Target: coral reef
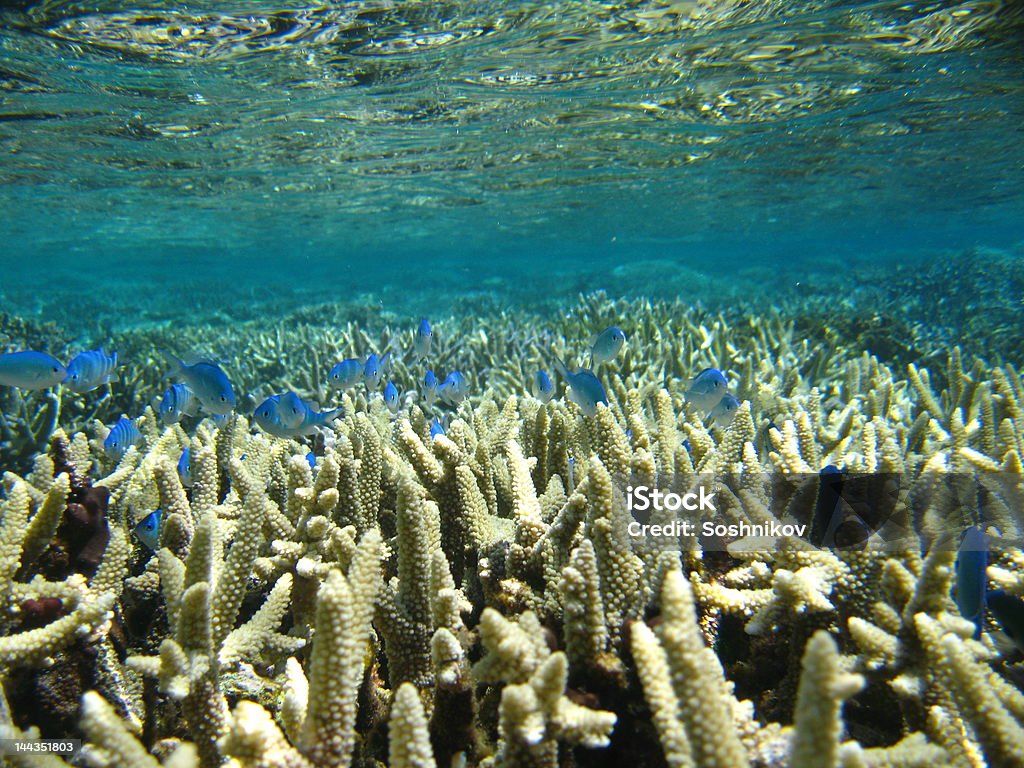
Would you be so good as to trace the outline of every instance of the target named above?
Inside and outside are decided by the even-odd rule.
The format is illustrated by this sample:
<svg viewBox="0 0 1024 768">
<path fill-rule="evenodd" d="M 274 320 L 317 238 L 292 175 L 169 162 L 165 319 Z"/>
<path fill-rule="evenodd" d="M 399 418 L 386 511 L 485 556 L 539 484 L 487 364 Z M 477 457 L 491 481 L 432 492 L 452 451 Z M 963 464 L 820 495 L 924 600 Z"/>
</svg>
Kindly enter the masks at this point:
<svg viewBox="0 0 1024 768">
<path fill-rule="evenodd" d="M 438 326 L 430 364 L 440 371 L 458 367 L 469 374 L 474 391 L 522 392 L 539 363 L 550 370 L 552 348 L 572 363 L 583 360 L 583 342 L 598 330 L 630 317 L 637 322 L 617 370 L 627 385 L 662 384 L 669 377 L 688 377 L 699 360 L 731 360 L 733 353 L 763 350 L 772 338 L 793 349 L 790 366 L 815 383 L 837 380 L 829 366 L 866 352 L 900 372 L 910 364 L 929 366 L 940 389 L 949 385 L 941 371 L 950 346 L 962 345 L 966 357 L 1024 365 L 1016 335 L 1024 319 L 1018 299 L 1024 280 L 1020 245 L 1015 250 L 973 249 L 899 267 L 866 264 L 855 272 L 823 270 L 809 282 L 777 284 L 779 277 L 764 267 L 754 267 L 731 292 L 707 297 L 707 306 L 671 297 L 689 295 L 694 273 L 671 259 L 641 270 L 642 280 L 625 283 L 618 267 L 606 280 L 621 293 L 644 298 L 612 300 L 600 292 L 581 297 L 577 305 L 566 312 L 566 298 L 546 292 L 518 298 L 513 309 L 499 296 L 452 295 L 446 304 L 454 315 Z M 423 373 L 412 364 L 412 324 L 388 310 L 373 296 L 356 297 L 346 303 L 314 304 L 295 309 L 296 299 L 273 291 L 239 302 L 233 318 L 214 311 L 174 324 L 149 320 L 183 304 L 195 308 L 211 286 L 192 286 L 187 292 L 167 294 L 161 309 L 150 295 L 133 313 L 124 308 L 116 316 L 136 318 L 132 323 L 118 321 L 101 299 L 85 296 L 46 296 L 44 312 L 57 321 L 45 323 L 0 313 L 0 349 L 42 349 L 65 361 L 78 351 L 101 346 L 118 352 L 121 382 L 87 395 L 27 393 L 0 387 L 0 467 L 26 472 L 58 422 L 69 434 L 88 428 L 95 419 L 111 424 L 124 412 L 134 417 L 168 385 L 165 352 L 206 354 L 225 361 L 246 413 L 268 394 L 290 389 L 322 403 L 334 398 L 327 381 L 330 366 L 342 359 L 392 349 L 395 380 L 418 383 Z M 678 282 L 660 279 L 664 272 L 675 274 Z M 581 340 L 579 348 L 566 343 L 567 339 Z M 602 284 L 594 275 L 584 283 Z M 760 290 L 770 280 L 771 292 Z"/>
<path fill-rule="evenodd" d="M 88 744 L 75 760 L 89 765 L 254 766 L 553 766 L 625 764 L 687 766 L 1024 766 L 1024 703 L 1015 653 L 959 617 L 951 595 L 956 543 L 948 540 L 965 513 L 983 506 L 993 545 L 989 580 L 1011 594 L 1024 595 L 1021 510 L 1024 499 L 1024 387 L 1016 367 L 988 365 L 953 348 L 940 366 L 891 368 L 877 358 L 796 337 L 792 324 L 776 314 L 738 326 L 711 314 L 591 297 L 548 333 L 511 321 L 502 334 L 452 323 L 453 337 L 438 347 L 436 366 L 470 371 L 475 394 L 453 412 L 445 435 L 430 436 L 430 414 L 410 403 L 395 417 L 379 399 L 345 393 L 346 417 L 309 446 L 252 430 L 246 417 L 162 429 L 149 407 L 138 422 L 146 441 L 115 463 L 102 452 L 103 426 L 57 429 L 25 473 L 6 473 L 0 520 L 0 667 L 7 704 L 0 708 L 0 731 L 26 739 L 81 733 Z M 888 505 L 865 543 L 828 550 L 794 537 L 632 536 L 625 488 L 639 482 L 678 494 L 714 482 L 720 521 L 732 524 L 810 522 L 817 472 L 829 463 L 884 484 L 869 491 Z M 246 383 L 285 382 L 304 393 L 326 395 L 326 370 L 349 350 L 378 350 L 401 340 L 348 327 L 332 336 L 300 325 L 285 333 L 255 333 L 238 352 Z M 601 371 L 610 402 L 588 418 L 572 402 L 540 402 L 522 393 L 531 369 L 551 354 L 582 354 L 565 338 L 581 338 L 629 308 L 633 322 L 628 349 Z M 716 363 L 726 370 L 742 405 L 729 427 L 710 426 L 682 395 L 693 372 Z M 165 513 L 156 552 L 132 537 L 132 528 L 158 507 Z M 194 485 L 184 488 L 174 467 L 184 447 L 192 449 Z M 118 398 L 147 391 L 149 373 L 139 363 Z M 394 378 L 417 381 L 412 365 L 398 359 Z M 59 691 L 51 669 L 77 670 Z M 64 764 L 52 755 L 20 764 Z"/>
</svg>

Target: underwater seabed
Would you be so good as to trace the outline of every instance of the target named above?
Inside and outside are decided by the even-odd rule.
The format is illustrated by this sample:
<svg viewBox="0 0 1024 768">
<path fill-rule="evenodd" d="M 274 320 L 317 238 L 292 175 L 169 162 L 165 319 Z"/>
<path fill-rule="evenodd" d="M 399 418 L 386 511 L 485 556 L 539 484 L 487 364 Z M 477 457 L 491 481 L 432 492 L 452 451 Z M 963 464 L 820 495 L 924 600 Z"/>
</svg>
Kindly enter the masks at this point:
<svg viewBox="0 0 1024 768">
<path fill-rule="evenodd" d="M 107 766 L 543 766 L 814 767 L 1024 765 L 1024 697 L 1019 653 L 988 616 L 979 637 L 954 600 L 958 529 L 979 521 L 989 534 L 988 586 L 1023 597 L 1024 390 L 1016 359 L 993 363 L 947 341 L 947 330 L 900 317 L 891 345 L 869 354 L 848 305 L 726 316 L 672 302 L 616 301 L 594 294 L 568 313 L 541 319 L 512 312 L 441 321 L 431 367 L 469 372 L 471 397 L 453 412 L 444 435 L 431 435 L 431 414 L 409 401 L 395 417 L 379 398 L 351 391 L 336 399 L 346 416 L 311 446 L 254 431 L 245 415 L 162 428 L 150 404 L 166 368 L 157 362 L 174 329 L 144 329 L 109 340 L 127 364 L 108 395 L 4 395 L 4 494 L 0 524 L 0 667 L 6 701 L 0 712 L 6 734 L 29 739 L 80 736 L 87 743 L 72 764 Z M 810 523 L 805 483 L 830 464 L 856 474 L 900 478 L 887 520 L 901 535 L 831 552 L 800 538 L 654 541 L 630 535 L 625 488 L 640 484 L 683 495 L 708 476 L 716 478 L 718 514 L 728 524 Z M 320 309 L 312 323 L 197 329 L 189 341 L 237 361 L 227 366 L 240 393 L 273 383 L 327 403 L 327 370 L 347 354 L 411 347 L 411 329 L 343 322 Z M 590 417 L 562 398 L 544 404 L 523 392 L 533 370 L 555 354 L 581 363 L 589 335 L 616 322 L 630 335 L 622 355 L 598 369 L 610 399 Z M 721 365 L 741 406 L 727 428 L 712 424 L 682 396 L 696 371 Z M 102 451 L 108 427 L 122 411 L 136 415 L 145 442 L 115 462 Z M 158 507 L 165 514 L 156 553 L 133 536 L 134 527 Z M 60 330 L 6 318 L 6 333 L 26 345 Z M 424 367 L 402 352 L 391 378 L 412 387 Z M 62 757 L 22 752 L 6 756 L 13 765 L 64 765 Z M 193 485 L 185 488 L 175 467 L 184 448 L 191 450 Z M 886 325 L 864 321 L 868 332 L 884 342 Z"/>
</svg>

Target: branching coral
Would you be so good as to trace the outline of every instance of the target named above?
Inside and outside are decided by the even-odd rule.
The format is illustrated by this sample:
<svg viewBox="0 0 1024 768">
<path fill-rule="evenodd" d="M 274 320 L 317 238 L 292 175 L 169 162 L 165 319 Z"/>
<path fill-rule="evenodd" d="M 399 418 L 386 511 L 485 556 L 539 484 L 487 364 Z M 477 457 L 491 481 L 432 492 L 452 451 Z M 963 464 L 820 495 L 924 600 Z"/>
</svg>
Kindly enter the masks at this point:
<svg viewBox="0 0 1024 768">
<path fill-rule="evenodd" d="M 776 316 L 740 329 L 709 315 L 671 316 L 640 312 L 628 352 L 602 372 L 610 399 L 590 418 L 560 399 L 543 404 L 521 393 L 520 372 L 499 372 L 502 345 L 489 335 L 438 350 L 442 360 L 483 370 L 471 399 L 452 413 L 445 435 L 430 436 L 430 409 L 413 403 L 394 416 L 376 399 L 345 393 L 346 417 L 307 445 L 264 435 L 239 414 L 225 424 L 161 429 L 151 410 L 139 420 L 146 441 L 114 464 L 101 453 L 101 427 L 69 436 L 58 431 L 26 475 L 6 474 L 0 514 L 0 599 L 5 607 L 0 662 L 6 684 L 35 681 L 60 654 L 91 653 L 100 671 L 74 692 L 93 764 L 110 764 L 121 753 L 146 764 L 320 767 L 371 764 L 541 766 L 626 758 L 687 768 L 921 765 L 1017 765 L 1024 711 L 1010 659 L 987 631 L 978 641 L 951 599 L 955 556 L 952 530 L 981 505 L 993 545 L 989 581 L 1013 594 L 1024 594 L 1024 560 L 1019 549 L 1024 399 L 1018 372 L 1009 366 L 984 371 L 953 350 L 942 373 L 892 370 L 871 356 L 821 353 Z M 626 488 L 640 483 L 681 494 L 707 484 L 715 493 L 714 523 L 812 526 L 820 471 L 826 463 L 879 481 L 868 487 L 886 510 L 856 546 L 828 551 L 798 536 L 636 534 Z M 726 368 L 742 404 L 729 426 L 715 425 L 682 397 L 693 371 L 714 363 Z M 322 367 L 349 343 L 378 349 L 391 341 L 348 328 L 343 343 L 306 329 L 303 362 Z M 558 334 L 512 341 L 524 361 L 572 351 Z M 129 531 L 158 507 L 164 512 L 159 547 L 151 553 Z M 598 299 L 558 326 L 575 334 L 616 307 Z M 706 513 L 661 509 L 643 523 L 701 522 Z M 186 445 L 191 451 L 193 485 L 186 489 L 174 466 Z M 306 371 L 294 383 L 307 394 L 326 386 L 322 373 Z M 870 517 L 861 500 L 850 495 L 842 514 Z M 253 365 L 265 374 L 279 364 L 263 351 Z M 32 736 L 31 712 L 10 726 Z M 261 340 L 280 352 L 291 336 Z"/>
</svg>

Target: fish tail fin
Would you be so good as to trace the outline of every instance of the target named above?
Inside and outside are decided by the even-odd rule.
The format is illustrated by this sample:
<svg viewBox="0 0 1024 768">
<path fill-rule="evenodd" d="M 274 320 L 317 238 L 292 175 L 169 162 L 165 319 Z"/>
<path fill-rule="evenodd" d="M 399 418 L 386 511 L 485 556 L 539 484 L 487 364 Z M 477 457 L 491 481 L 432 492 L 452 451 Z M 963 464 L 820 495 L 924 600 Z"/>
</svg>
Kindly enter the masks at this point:
<svg viewBox="0 0 1024 768">
<path fill-rule="evenodd" d="M 108 356 L 110 360 L 109 369 L 105 379 L 105 383 L 116 382 L 120 381 L 119 375 L 116 369 L 118 365 L 117 352 L 113 351 Z M 106 354 L 102 348 L 101 349 L 101 353 Z"/>
<path fill-rule="evenodd" d="M 186 364 L 183 360 L 176 355 L 166 350 L 162 350 L 161 353 L 170 368 L 164 374 L 163 378 L 170 378 L 176 380 L 181 379 L 181 372 Z"/>
<path fill-rule="evenodd" d="M 307 435 L 315 433 L 318 428 L 329 429 L 334 420 L 344 415 L 344 409 L 339 407 L 328 411 L 322 411 L 318 413 L 311 419 L 305 422 L 298 427 L 298 435 Z"/>
<path fill-rule="evenodd" d="M 553 364 L 555 369 L 562 377 L 568 381 L 570 376 L 568 369 L 563 361 L 555 354 L 553 357 Z"/>
</svg>

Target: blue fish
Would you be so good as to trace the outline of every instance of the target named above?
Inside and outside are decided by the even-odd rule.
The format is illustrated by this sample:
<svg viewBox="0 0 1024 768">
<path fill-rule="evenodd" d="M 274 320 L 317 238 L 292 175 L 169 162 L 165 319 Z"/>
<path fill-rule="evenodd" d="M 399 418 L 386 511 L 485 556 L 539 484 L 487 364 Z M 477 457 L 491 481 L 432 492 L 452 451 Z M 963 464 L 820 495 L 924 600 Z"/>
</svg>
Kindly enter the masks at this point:
<svg viewBox="0 0 1024 768">
<path fill-rule="evenodd" d="M 294 430 L 302 424 L 310 407 L 294 392 L 290 391 L 278 396 L 277 414 L 280 425 L 287 430 Z"/>
<path fill-rule="evenodd" d="M 436 401 L 438 394 L 437 392 L 438 384 L 435 374 L 432 370 L 428 370 L 424 377 L 422 394 L 427 407 L 432 407 Z"/>
<path fill-rule="evenodd" d="M 74 392 L 83 393 L 90 391 L 117 379 L 117 375 L 114 369 L 117 367 L 117 353 L 106 354 L 104 349 L 93 351 L 80 352 L 68 363 L 66 376 L 63 383 Z"/>
<path fill-rule="evenodd" d="M 432 440 L 440 435 L 445 435 L 446 433 L 445 429 L 437 417 L 434 417 L 431 422 L 430 427 L 430 436 Z"/>
<path fill-rule="evenodd" d="M 428 320 L 424 318 L 420 322 L 416 332 L 415 341 L 415 353 L 418 359 L 424 359 L 430 354 L 432 338 L 432 329 Z"/>
<path fill-rule="evenodd" d="M 721 370 L 714 368 L 707 368 L 697 374 L 691 383 L 689 388 L 684 394 L 687 402 L 692 403 L 700 410 L 711 411 L 720 401 L 727 391 L 728 382 Z"/>
<path fill-rule="evenodd" d="M 626 334 L 620 329 L 614 326 L 608 328 L 594 338 L 591 348 L 591 365 L 592 369 L 605 362 L 612 360 L 622 348 L 626 341 Z"/>
<path fill-rule="evenodd" d="M 384 401 L 391 413 L 396 415 L 401 405 L 399 392 L 393 381 L 388 380 L 384 390 L 383 397 Z"/>
<path fill-rule="evenodd" d="M 390 359 L 390 350 L 381 357 L 372 352 L 368 357 L 363 368 L 363 378 L 367 391 L 377 390 L 384 374 L 385 369 Z"/>
<path fill-rule="evenodd" d="M 715 425 L 721 428 L 724 428 L 731 424 L 740 405 L 740 401 L 735 397 L 729 393 L 725 393 L 719 402 L 709 413 Z"/>
<path fill-rule="evenodd" d="M 279 437 L 289 437 L 288 429 L 287 431 L 281 423 L 279 412 L 280 396 L 274 395 L 265 399 L 254 411 L 254 419 L 259 427 L 270 434 Z"/>
<path fill-rule="evenodd" d="M 215 414 L 210 417 L 214 423 L 218 428 L 222 428 L 228 425 L 230 418 L 230 414 Z"/>
<path fill-rule="evenodd" d="M 344 415 L 344 408 L 340 407 L 321 411 L 315 410 L 307 406 L 306 412 L 302 423 L 296 428 L 299 435 L 306 435 L 313 434 L 316 428 L 330 428 L 333 421 L 338 418 Z"/>
<path fill-rule="evenodd" d="M 960 545 L 956 562 L 956 575 L 955 600 L 961 616 L 975 623 L 976 627 L 975 638 L 980 637 L 985 604 L 988 558 L 988 544 L 986 534 L 978 526 L 971 526 L 965 530 Z"/>
<path fill-rule="evenodd" d="M 170 358 L 177 366 L 176 375 L 184 381 L 193 392 L 206 412 L 215 415 L 226 415 L 234 409 L 236 400 L 232 386 L 226 374 L 216 363 L 208 360 L 200 360 L 190 365 L 179 359 L 172 357 Z"/>
<path fill-rule="evenodd" d="M 154 551 L 158 549 L 163 516 L 162 509 L 155 509 L 136 525 L 134 531 L 139 540 L 148 548 Z"/>
<path fill-rule="evenodd" d="M 191 460 L 191 452 L 189 446 L 183 449 L 177 465 L 177 473 L 184 488 L 191 488 L 194 484 L 192 473 Z"/>
<path fill-rule="evenodd" d="M 365 363 L 357 358 L 349 358 L 342 361 L 333 366 L 329 374 L 329 382 L 331 387 L 335 389 L 347 389 L 356 385 L 362 378 Z"/>
<path fill-rule="evenodd" d="M 532 390 L 532 395 L 543 403 L 549 402 L 554 396 L 554 385 L 546 371 L 539 369 L 535 375 Z"/>
<path fill-rule="evenodd" d="M 464 375 L 458 371 L 453 371 L 448 374 L 443 383 L 438 386 L 436 391 L 439 398 L 452 406 L 457 406 L 466 399 L 468 391 L 468 382 Z"/>
<path fill-rule="evenodd" d="M 48 354 L 34 351 L 18 351 L 0 355 L 0 385 L 17 387 L 28 390 L 41 390 L 55 386 L 63 382 L 67 374 L 65 366 L 55 358 Z"/>
<path fill-rule="evenodd" d="M 987 597 L 987 605 L 989 610 L 998 622 L 1003 631 L 1021 651 L 1024 651 L 1024 601 L 1019 597 L 1011 595 L 1001 590 L 996 590 L 989 593 Z"/>
<path fill-rule="evenodd" d="M 580 369 L 574 373 L 569 371 L 565 364 L 556 357 L 555 362 L 556 369 L 568 384 L 568 397 L 573 402 L 588 416 L 596 415 L 598 403 L 608 405 L 607 395 L 604 388 L 599 379 L 589 369 Z"/>
<path fill-rule="evenodd" d="M 133 421 L 123 415 L 111 429 L 103 444 L 104 450 L 109 457 L 115 460 L 120 460 L 131 446 L 140 444 L 143 440 L 143 436 Z"/>
<path fill-rule="evenodd" d="M 316 470 L 316 455 L 311 451 L 306 454 L 306 460 L 311 470 Z"/>
<path fill-rule="evenodd" d="M 158 410 L 161 422 L 166 426 L 178 423 L 183 415 L 194 416 L 199 412 L 199 403 L 192 390 L 182 383 L 176 383 L 164 392 Z"/>
<path fill-rule="evenodd" d="M 289 438 L 295 438 L 313 433 L 317 427 L 327 427 L 336 418 L 344 414 L 343 408 L 339 408 L 322 411 L 317 411 L 309 407 L 305 402 L 298 398 L 304 410 L 301 421 L 288 427 L 282 420 L 281 411 L 281 396 L 275 395 L 266 399 L 256 410 L 254 416 L 256 422 L 263 430 L 276 437 Z M 288 414 L 287 420 L 291 423 L 293 414 Z"/>
</svg>

